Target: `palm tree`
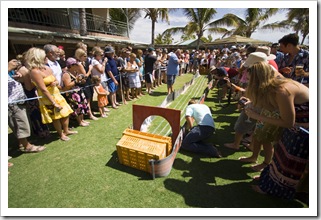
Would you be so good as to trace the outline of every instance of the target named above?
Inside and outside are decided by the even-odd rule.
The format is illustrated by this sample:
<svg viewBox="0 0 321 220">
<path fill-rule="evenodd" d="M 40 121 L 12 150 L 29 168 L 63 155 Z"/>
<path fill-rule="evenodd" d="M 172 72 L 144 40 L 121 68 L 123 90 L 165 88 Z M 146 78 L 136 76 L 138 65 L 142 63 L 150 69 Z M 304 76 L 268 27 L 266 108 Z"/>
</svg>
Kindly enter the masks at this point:
<svg viewBox="0 0 321 220">
<path fill-rule="evenodd" d="M 80 36 L 86 36 L 87 34 L 87 27 L 86 16 L 86 12 L 85 8 L 79 8 L 79 15 L 80 31 L 79 29 Z"/>
<path fill-rule="evenodd" d="M 263 26 L 262 28 L 265 29 L 272 29 L 272 30 L 276 29 L 283 30 L 281 29 L 288 31 L 289 29 L 293 29 L 296 33 L 297 34 L 301 33 L 302 37 L 301 45 L 302 44 L 303 44 L 305 40 L 305 39 L 309 34 L 309 8 L 292 8 L 290 9 L 286 9 L 288 10 L 287 15 L 287 19 L 282 21 L 269 24 Z"/>
<path fill-rule="evenodd" d="M 156 45 L 160 45 L 164 44 L 167 45 L 172 44 L 174 39 L 173 39 L 171 34 L 167 34 L 163 35 L 159 33 L 154 40 Z"/>
<path fill-rule="evenodd" d="M 162 34 L 158 34 L 154 40 L 155 44 L 159 45 L 164 44 L 163 41 L 163 35 Z"/>
<path fill-rule="evenodd" d="M 174 10 L 173 9 L 163 8 L 143 8 L 142 10 L 146 13 L 144 18 L 150 18 L 152 22 L 152 29 L 151 44 L 154 45 L 155 26 L 155 24 L 158 20 L 159 18 L 163 21 L 165 20 L 169 25 L 169 21 L 168 14 L 170 10 Z"/>
<path fill-rule="evenodd" d="M 209 28 L 208 23 L 214 16 L 217 13 L 215 9 L 211 8 L 189 8 L 185 9 L 182 9 L 184 13 L 184 14 L 188 19 L 189 20 L 188 24 L 184 27 L 176 27 L 170 28 L 164 31 L 163 34 L 169 33 L 174 34 L 180 33 L 189 36 L 196 34 L 197 38 L 197 49 L 199 49 L 200 40 L 203 36 L 205 31 L 210 29 Z"/>
<path fill-rule="evenodd" d="M 210 35 L 208 35 L 207 39 L 204 35 L 201 39 L 202 41 L 206 43 L 209 43 L 213 41 L 213 37 Z"/>
<path fill-rule="evenodd" d="M 232 35 L 238 35 L 246 37 L 251 37 L 251 36 L 256 30 L 260 28 L 261 24 L 263 23 L 269 18 L 273 15 L 277 13 L 279 9 L 275 8 L 270 8 L 266 9 L 262 8 L 247 8 L 245 14 L 245 18 L 244 20 L 241 18 L 235 15 L 230 13 L 226 14 L 221 18 L 212 22 L 209 25 L 214 28 L 218 28 L 222 26 L 223 24 L 223 26 L 234 27 L 231 30 L 225 29 L 225 33 L 222 38 L 225 36 Z M 220 28 L 220 31 L 223 32 L 225 28 Z"/>
<path fill-rule="evenodd" d="M 167 33 L 169 34 L 162 35 L 163 37 L 163 43 L 167 45 L 172 44 L 172 43 L 174 39 L 171 34 Z"/>
<path fill-rule="evenodd" d="M 189 36 L 185 34 L 182 34 L 180 38 L 180 39 L 182 42 L 185 41 L 189 40 L 196 39 L 196 35 L 195 34 L 193 35 L 189 35 Z"/>
<path fill-rule="evenodd" d="M 109 11 L 110 19 L 117 21 L 125 22 L 126 24 L 127 20 L 127 17 L 125 16 L 128 16 L 128 20 L 129 30 L 132 30 L 134 27 L 134 25 L 137 20 L 137 19 L 141 17 L 141 9 L 137 8 L 110 8 Z"/>
</svg>

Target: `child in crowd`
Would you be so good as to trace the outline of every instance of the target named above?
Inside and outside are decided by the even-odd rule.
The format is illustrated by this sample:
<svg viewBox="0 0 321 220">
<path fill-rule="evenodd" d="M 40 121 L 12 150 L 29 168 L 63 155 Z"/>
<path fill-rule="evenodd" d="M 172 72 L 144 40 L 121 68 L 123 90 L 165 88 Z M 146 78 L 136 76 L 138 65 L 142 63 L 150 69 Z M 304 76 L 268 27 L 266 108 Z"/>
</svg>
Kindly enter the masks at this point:
<svg viewBox="0 0 321 220">
<path fill-rule="evenodd" d="M 105 106 L 107 106 L 108 102 L 107 95 L 109 95 L 109 92 L 104 89 L 101 83 L 101 79 L 97 76 L 93 76 L 92 79 L 92 81 L 94 85 L 94 89 L 97 94 L 98 107 L 101 115 L 101 117 L 106 118 L 108 113 L 105 113 Z"/>
</svg>

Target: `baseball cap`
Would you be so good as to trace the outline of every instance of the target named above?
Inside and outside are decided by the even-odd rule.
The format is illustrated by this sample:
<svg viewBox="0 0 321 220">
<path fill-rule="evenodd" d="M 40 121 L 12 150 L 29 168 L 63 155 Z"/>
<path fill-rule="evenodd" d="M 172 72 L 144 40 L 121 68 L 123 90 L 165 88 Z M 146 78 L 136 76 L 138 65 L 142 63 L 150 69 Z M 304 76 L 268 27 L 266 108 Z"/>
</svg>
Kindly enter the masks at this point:
<svg viewBox="0 0 321 220">
<path fill-rule="evenodd" d="M 149 52 L 156 50 L 152 47 L 149 47 L 148 49 L 148 53 Z"/>
<path fill-rule="evenodd" d="M 110 46 L 106 46 L 108 47 L 105 47 L 104 53 L 114 53 L 115 52 L 113 48 Z"/>
</svg>

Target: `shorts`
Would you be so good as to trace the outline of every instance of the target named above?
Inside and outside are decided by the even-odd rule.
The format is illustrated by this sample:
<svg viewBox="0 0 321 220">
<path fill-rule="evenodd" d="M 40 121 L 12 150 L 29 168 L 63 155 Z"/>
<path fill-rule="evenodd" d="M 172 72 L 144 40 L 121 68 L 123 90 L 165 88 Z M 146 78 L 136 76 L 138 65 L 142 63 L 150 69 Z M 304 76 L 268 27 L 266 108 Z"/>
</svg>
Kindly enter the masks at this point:
<svg viewBox="0 0 321 220">
<path fill-rule="evenodd" d="M 29 137 L 31 133 L 29 121 L 27 113 L 26 105 L 24 104 L 11 104 L 13 105 L 8 105 L 8 122 L 9 126 L 13 132 L 14 134 L 18 139 L 25 138 Z"/>
<path fill-rule="evenodd" d="M 114 82 L 115 81 L 111 80 L 109 81 L 108 82 L 108 91 L 111 93 L 115 93 L 117 91 L 118 87 Z"/>
<path fill-rule="evenodd" d="M 234 126 L 234 130 L 238 133 L 242 134 L 243 135 L 249 132 L 254 130 L 255 128 L 256 122 L 257 121 L 251 118 L 250 119 L 251 122 L 246 122 L 248 116 L 246 115 L 244 110 L 242 110 Z"/>
<path fill-rule="evenodd" d="M 146 75 L 145 73 L 145 79 L 146 83 L 152 83 L 153 81 L 152 77 L 153 79 L 153 77 L 151 73 L 149 71 Z"/>
<path fill-rule="evenodd" d="M 175 83 L 176 75 L 167 75 L 167 85 L 170 86 L 171 86 Z"/>
<path fill-rule="evenodd" d="M 224 79 L 220 79 L 217 84 L 217 86 L 221 87 L 227 84 L 228 81 Z"/>
</svg>

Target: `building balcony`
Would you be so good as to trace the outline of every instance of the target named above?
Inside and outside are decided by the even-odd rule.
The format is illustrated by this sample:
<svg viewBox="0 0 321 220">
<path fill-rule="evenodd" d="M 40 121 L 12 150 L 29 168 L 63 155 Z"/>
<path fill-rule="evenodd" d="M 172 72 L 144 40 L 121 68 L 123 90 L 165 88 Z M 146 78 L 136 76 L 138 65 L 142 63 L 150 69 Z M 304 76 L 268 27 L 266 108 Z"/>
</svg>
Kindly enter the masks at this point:
<svg viewBox="0 0 321 220">
<path fill-rule="evenodd" d="M 14 27 L 20 27 L 43 30 L 51 30 L 68 31 L 72 33 L 79 33 L 80 28 L 80 24 L 79 13 L 78 9 L 58 9 L 50 8 L 46 9 L 36 8 L 9 8 L 8 11 L 8 16 L 9 26 Z M 127 24 L 123 22 L 109 19 L 93 14 L 86 12 L 86 20 L 88 35 L 93 34 L 105 34 L 117 36 L 127 37 Z"/>
</svg>

